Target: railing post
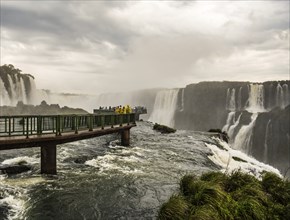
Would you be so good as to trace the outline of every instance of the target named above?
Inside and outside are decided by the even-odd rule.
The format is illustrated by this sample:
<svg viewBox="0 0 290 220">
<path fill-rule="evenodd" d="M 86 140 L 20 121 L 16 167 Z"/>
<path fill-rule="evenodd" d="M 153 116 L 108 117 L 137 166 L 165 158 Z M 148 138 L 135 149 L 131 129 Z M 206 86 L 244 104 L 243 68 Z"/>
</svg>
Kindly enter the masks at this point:
<svg viewBox="0 0 290 220">
<path fill-rule="evenodd" d="M 42 134 L 42 116 L 37 116 L 37 133 L 38 135 Z"/>
<path fill-rule="evenodd" d="M 75 123 L 74 129 L 75 127 L 75 134 L 78 134 L 78 117 L 79 116 L 75 115 L 74 120 L 74 125 Z"/>
<path fill-rule="evenodd" d="M 8 125 L 8 133 L 10 137 L 11 135 L 11 118 L 9 116 L 8 121 L 9 124 Z"/>
<path fill-rule="evenodd" d="M 110 118 L 111 116 L 111 128 L 114 128 L 115 121 L 114 118 L 115 120 L 115 115 L 111 115 Z"/>
<path fill-rule="evenodd" d="M 29 138 L 29 118 L 27 115 L 26 120 L 26 138 Z"/>
<path fill-rule="evenodd" d="M 25 118 L 23 116 L 21 120 L 22 122 L 22 127 L 23 135 L 25 135 Z"/>
<path fill-rule="evenodd" d="M 57 115 L 56 120 L 56 136 L 61 136 L 61 132 L 60 121 L 60 115 Z"/>
<path fill-rule="evenodd" d="M 119 117 L 120 121 L 119 119 L 120 127 L 124 126 L 122 125 L 123 123 L 123 116 L 124 115 L 120 114 L 120 119 Z"/>
<path fill-rule="evenodd" d="M 105 116 L 103 115 L 101 115 L 101 128 L 104 129 L 105 120 Z"/>
<path fill-rule="evenodd" d="M 93 115 L 89 115 L 89 131 L 93 131 Z"/>
</svg>

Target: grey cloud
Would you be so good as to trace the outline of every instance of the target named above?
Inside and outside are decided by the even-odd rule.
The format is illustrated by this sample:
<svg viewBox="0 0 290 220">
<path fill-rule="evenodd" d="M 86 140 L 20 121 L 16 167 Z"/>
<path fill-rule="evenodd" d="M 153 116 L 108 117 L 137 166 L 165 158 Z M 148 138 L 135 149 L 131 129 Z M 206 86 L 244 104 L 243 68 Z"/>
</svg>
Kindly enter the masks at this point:
<svg viewBox="0 0 290 220">
<path fill-rule="evenodd" d="M 19 68 L 38 76 L 42 81 L 42 85 L 49 89 L 57 89 L 57 85 L 51 82 L 49 75 L 58 76 L 59 82 L 70 80 L 70 84 L 66 85 L 66 89 L 78 90 L 83 89 L 89 92 L 97 88 L 104 90 L 129 90 L 154 87 L 172 87 L 181 86 L 197 80 L 235 80 L 244 77 L 248 80 L 252 79 L 254 71 L 263 80 L 263 74 L 269 76 L 284 77 L 289 71 L 289 9 L 284 2 L 225 2 L 177 1 L 152 2 L 108 1 L 1 1 L 1 51 L 3 55 L 1 61 L 10 62 Z M 78 89 L 80 80 L 85 80 L 93 83 Z M 206 8 L 206 4 L 216 6 Z M 204 14 L 200 13 L 204 9 Z"/>
</svg>

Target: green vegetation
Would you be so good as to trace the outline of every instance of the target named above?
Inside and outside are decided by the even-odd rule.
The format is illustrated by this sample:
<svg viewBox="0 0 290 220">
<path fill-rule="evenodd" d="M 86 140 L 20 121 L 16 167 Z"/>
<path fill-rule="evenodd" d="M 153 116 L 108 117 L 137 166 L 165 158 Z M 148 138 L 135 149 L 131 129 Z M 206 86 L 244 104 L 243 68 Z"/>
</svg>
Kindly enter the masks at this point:
<svg viewBox="0 0 290 220">
<path fill-rule="evenodd" d="M 260 181 L 251 175 L 242 173 L 241 171 L 234 171 L 231 175 L 227 175 L 220 172 L 209 172 L 204 174 L 199 178 L 193 175 L 187 175 L 182 178 L 180 182 L 180 193 L 172 196 L 169 201 L 163 204 L 159 211 L 158 219 L 162 220 L 177 219 L 186 219 L 209 220 L 213 219 L 218 220 L 255 220 L 290 219 L 290 182 L 283 180 L 275 174 L 267 172 L 263 173 L 262 180 Z"/>
<path fill-rule="evenodd" d="M 176 132 L 176 129 L 171 128 L 167 126 L 158 124 L 159 123 L 155 123 L 153 127 L 153 130 L 156 130 L 161 132 L 162 133 L 172 133 Z"/>
</svg>

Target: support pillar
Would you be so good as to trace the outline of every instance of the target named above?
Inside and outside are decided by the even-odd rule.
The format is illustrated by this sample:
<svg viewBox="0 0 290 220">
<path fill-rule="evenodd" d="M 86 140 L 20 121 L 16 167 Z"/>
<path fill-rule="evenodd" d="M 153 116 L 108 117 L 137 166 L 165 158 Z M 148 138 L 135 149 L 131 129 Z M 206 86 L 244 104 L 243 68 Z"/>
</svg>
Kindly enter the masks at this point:
<svg viewBox="0 0 290 220">
<path fill-rule="evenodd" d="M 129 146 L 130 144 L 130 129 L 124 129 L 126 130 L 122 130 L 121 133 L 121 145 L 124 146 Z"/>
<path fill-rule="evenodd" d="M 48 144 L 41 146 L 41 174 L 50 174 L 55 175 L 57 174 L 56 159 L 56 144 Z"/>
</svg>

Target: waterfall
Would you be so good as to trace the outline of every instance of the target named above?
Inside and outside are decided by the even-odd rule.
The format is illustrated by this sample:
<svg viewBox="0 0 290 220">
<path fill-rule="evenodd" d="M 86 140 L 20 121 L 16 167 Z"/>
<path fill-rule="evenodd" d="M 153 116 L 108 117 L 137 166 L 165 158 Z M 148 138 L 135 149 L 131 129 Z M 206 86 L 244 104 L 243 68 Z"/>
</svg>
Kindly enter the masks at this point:
<svg viewBox="0 0 290 220">
<path fill-rule="evenodd" d="M 250 90 L 248 102 L 248 106 L 247 110 L 250 112 L 255 113 L 259 112 L 263 112 L 265 111 L 264 104 L 264 89 L 263 85 L 259 84 L 250 84 Z"/>
<path fill-rule="evenodd" d="M 0 98 L 1 96 L 0 104 L 1 106 L 6 105 L 10 106 L 14 106 L 20 101 L 21 101 L 25 104 L 37 104 L 37 98 L 41 95 L 37 92 L 36 88 L 35 83 L 33 78 L 29 76 L 20 74 L 7 74 L 6 78 L 7 82 L 6 82 L 8 87 L 6 88 L 4 83 L 3 78 L 0 78 L 0 87 L 1 85 L 0 92 L 1 90 Z"/>
<path fill-rule="evenodd" d="M 14 100 L 15 100 L 15 95 L 16 97 L 15 92 L 15 87 L 12 79 L 10 75 L 8 74 L 7 76 L 8 78 L 10 90 L 11 91 L 10 98 L 10 104 L 14 105 L 16 104 Z"/>
<path fill-rule="evenodd" d="M 237 108 L 238 110 L 242 110 L 242 87 L 239 88 L 237 103 Z"/>
<path fill-rule="evenodd" d="M 283 84 L 282 89 L 283 98 L 283 102 L 282 107 L 285 108 L 288 104 L 289 106 L 290 101 L 289 92 L 288 84 Z"/>
<path fill-rule="evenodd" d="M 184 109 L 184 96 L 185 88 L 182 89 L 181 100 L 181 110 L 179 111 L 183 111 Z"/>
<path fill-rule="evenodd" d="M 235 103 L 235 88 L 229 89 L 228 87 L 227 92 L 226 107 L 227 110 L 234 111 L 235 109 L 236 104 Z"/>
<path fill-rule="evenodd" d="M 265 135 L 264 151 L 263 162 L 268 163 L 268 148 L 269 132 L 269 128 L 271 121 L 271 119 L 269 119 L 268 123 L 267 123 Z"/>
<path fill-rule="evenodd" d="M 282 106 L 283 102 L 283 90 L 280 84 L 281 83 L 278 83 L 276 89 L 276 106 Z"/>
<path fill-rule="evenodd" d="M 172 127 L 174 126 L 174 116 L 176 109 L 178 90 L 179 89 L 172 89 L 170 90 L 165 90 L 158 92 L 156 96 L 154 105 L 153 110 L 149 118 L 149 121 L 158 123 Z"/>
<path fill-rule="evenodd" d="M 29 77 L 30 90 L 28 94 L 29 99 L 28 100 L 29 104 L 38 104 L 43 100 L 41 94 L 43 93 L 39 93 L 36 88 L 35 82 L 33 78 Z M 42 100 L 39 100 L 40 99 Z"/>
<path fill-rule="evenodd" d="M 9 95 L 5 87 L 4 83 L 0 77 L 0 93 L 1 91 L 0 96 L 0 106 L 7 105 L 11 104 L 10 103 L 10 100 Z"/>
<path fill-rule="evenodd" d="M 234 142 L 234 148 L 242 151 L 248 154 L 248 155 L 251 153 L 250 150 L 251 145 L 252 133 L 258 114 L 259 113 L 253 113 L 251 117 L 251 122 L 247 125 L 242 126 L 237 135 Z"/>
<path fill-rule="evenodd" d="M 19 94 L 21 98 L 22 95 L 22 99 L 23 103 L 27 104 L 27 96 L 24 82 L 22 78 L 20 78 L 20 84 L 19 82 L 20 88 L 20 94 Z"/>
<path fill-rule="evenodd" d="M 226 123 L 222 129 L 222 131 L 228 132 L 228 130 L 231 125 L 235 123 L 235 112 L 229 112 L 228 115 Z"/>
<path fill-rule="evenodd" d="M 238 117 L 238 118 L 234 123 L 234 124 L 229 127 L 227 132 L 230 139 L 231 140 L 233 141 L 234 137 L 233 135 L 234 135 L 235 128 L 239 125 L 240 119 L 242 115 L 242 112 Z"/>
</svg>

